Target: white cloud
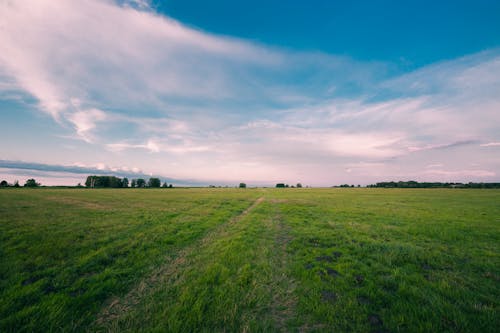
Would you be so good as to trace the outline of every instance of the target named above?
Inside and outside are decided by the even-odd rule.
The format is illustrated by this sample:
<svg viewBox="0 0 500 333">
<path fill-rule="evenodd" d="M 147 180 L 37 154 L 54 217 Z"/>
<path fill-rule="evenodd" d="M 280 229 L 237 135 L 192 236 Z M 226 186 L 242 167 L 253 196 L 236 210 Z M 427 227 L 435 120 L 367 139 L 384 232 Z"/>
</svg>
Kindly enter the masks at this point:
<svg viewBox="0 0 500 333">
<path fill-rule="evenodd" d="M 455 179 L 460 180 L 470 178 L 479 178 L 496 176 L 495 172 L 487 170 L 426 170 L 423 174 L 436 175 L 445 177 L 448 179 Z"/>
<path fill-rule="evenodd" d="M 493 147 L 500 146 L 500 142 L 490 142 L 488 143 L 482 144 L 479 146 L 484 147 Z"/>
<path fill-rule="evenodd" d="M 440 163 L 436 163 L 434 164 L 430 164 L 425 167 L 427 168 L 440 168 L 444 166 L 444 164 Z"/>
<path fill-rule="evenodd" d="M 104 111 L 93 108 L 89 109 L 81 110 L 77 111 L 68 115 L 67 118 L 74 126 L 78 135 L 86 141 L 91 142 L 92 140 L 90 132 L 96 128 L 98 122 L 104 122 L 108 117 Z"/>
</svg>

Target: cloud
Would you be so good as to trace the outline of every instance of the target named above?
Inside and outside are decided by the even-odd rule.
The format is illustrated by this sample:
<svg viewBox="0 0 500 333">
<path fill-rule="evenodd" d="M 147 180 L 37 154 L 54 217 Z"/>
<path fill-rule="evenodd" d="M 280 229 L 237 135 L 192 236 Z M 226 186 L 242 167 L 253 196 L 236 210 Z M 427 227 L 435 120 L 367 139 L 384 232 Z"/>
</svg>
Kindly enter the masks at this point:
<svg viewBox="0 0 500 333">
<path fill-rule="evenodd" d="M 487 170 L 482 170 L 454 170 L 453 171 L 447 170 L 428 170 L 424 172 L 425 174 L 432 175 L 442 176 L 448 179 L 457 179 L 480 178 L 496 176 L 495 172 Z"/>
<path fill-rule="evenodd" d="M 24 170 L 44 171 L 51 172 L 57 172 L 79 174 L 108 174 L 113 172 L 120 176 L 129 176 L 134 175 L 137 177 L 145 175 L 139 168 L 130 168 L 126 166 L 116 167 L 109 166 L 103 163 L 97 163 L 94 165 L 88 165 L 78 162 L 73 163 L 73 165 L 58 165 L 38 163 L 18 161 L 0 160 L 0 168 Z"/>
<path fill-rule="evenodd" d="M 80 110 L 71 114 L 66 117 L 75 127 L 76 133 L 87 142 L 91 142 L 93 141 L 89 135 L 89 132 L 95 129 L 98 122 L 102 122 L 106 121 L 108 117 L 107 117 L 106 113 L 99 109 L 91 108 L 93 109 Z"/>
<path fill-rule="evenodd" d="M 38 100 L 39 108 L 61 122 L 70 121 L 96 109 L 107 113 L 107 109 L 133 108 L 136 112 L 146 105 L 162 108 L 170 104 L 169 99 L 221 100 L 233 98 L 238 92 L 237 80 L 232 78 L 242 70 L 246 71 L 255 67 L 279 64 L 281 55 L 270 50 L 234 39 L 217 37 L 188 28 L 169 18 L 159 16 L 151 12 L 137 11 L 129 6 L 132 2 L 139 7 L 148 7 L 145 1 L 129 1 L 122 7 L 108 1 L 84 1 L 71 3 L 60 0 L 43 0 L 35 2 L 21 0 L 13 2 L 1 2 L 0 7 L 3 17 L 0 32 L 0 42 L 3 46 L 0 56 L 0 63 L 2 75 L 16 82 L 18 88 L 29 93 Z M 74 106 L 72 100 L 78 100 L 80 105 Z M 82 134 L 81 128 L 77 127 L 77 133 Z"/>
<path fill-rule="evenodd" d="M 444 166 L 445 165 L 441 163 L 438 163 L 434 164 L 430 164 L 425 167 L 427 168 L 439 168 Z"/>
<path fill-rule="evenodd" d="M 479 146 L 484 147 L 493 147 L 500 146 L 500 142 L 490 142 L 488 143 L 482 144 Z"/>
<path fill-rule="evenodd" d="M 465 141 L 460 141 L 448 143 L 438 144 L 428 144 L 424 146 L 416 147 L 408 147 L 408 151 L 412 152 L 416 152 L 428 150 L 443 149 L 453 148 L 462 146 L 467 145 L 475 144 L 477 141 L 473 140 L 463 140 Z"/>
</svg>

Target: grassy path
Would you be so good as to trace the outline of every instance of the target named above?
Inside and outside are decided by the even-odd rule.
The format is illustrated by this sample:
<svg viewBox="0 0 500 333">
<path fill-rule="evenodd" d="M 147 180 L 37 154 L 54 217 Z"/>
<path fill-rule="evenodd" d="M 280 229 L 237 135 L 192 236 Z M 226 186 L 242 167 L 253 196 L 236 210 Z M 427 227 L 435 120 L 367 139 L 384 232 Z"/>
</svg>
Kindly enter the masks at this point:
<svg viewBox="0 0 500 333">
<path fill-rule="evenodd" d="M 219 227 L 193 246 L 189 248 L 171 264 L 166 266 L 160 278 L 147 288 L 132 293 L 136 296 L 140 291 L 140 297 L 135 299 L 132 307 L 127 306 L 128 300 L 121 301 L 123 311 L 112 316 L 102 317 L 96 328 L 103 331 L 139 331 L 145 329 L 149 331 L 238 331 L 242 332 L 267 331 L 287 331 L 288 323 L 294 315 L 295 300 L 293 294 L 294 287 L 287 274 L 287 255 L 285 249 L 289 239 L 288 233 L 272 203 L 259 198 L 252 206 L 230 222 Z"/>
<path fill-rule="evenodd" d="M 228 222 L 219 225 L 193 244 L 184 248 L 173 257 L 166 258 L 166 262 L 141 281 L 122 298 L 113 297 L 97 316 L 94 326 L 101 329 L 106 328 L 107 331 L 111 326 L 108 324 L 126 315 L 130 309 L 139 304 L 142 298 L 153 290 L 159 284 L 171 280 L 186 264 L 186 258 L 193 255 L 203 244 L 209 244 L 217 238 L 223 229 L 227 228 L 227 224 L 237 223 L 259 205 L 265 198 L 261 197 L 256 200 L 240 214 L 232 217 Z"/>
</svg>

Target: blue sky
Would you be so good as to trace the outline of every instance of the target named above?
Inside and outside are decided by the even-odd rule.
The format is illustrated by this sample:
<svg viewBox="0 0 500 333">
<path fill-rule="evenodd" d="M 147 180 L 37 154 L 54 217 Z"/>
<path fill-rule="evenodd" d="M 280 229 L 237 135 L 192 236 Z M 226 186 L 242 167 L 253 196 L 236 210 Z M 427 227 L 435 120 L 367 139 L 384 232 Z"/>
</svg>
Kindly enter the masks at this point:
<svg viewBox="0 0 500 333">
<path fill-rule="evenodd" d="M 180 183 L 270 185 L 280 182 L 327 186 L 343 183 L 364 184 L 387 180 L 454 181 L 500 181 L 500 3 L 496 1 L 348 1 L 249 1 L 132 1 L 92 0 L 73 2 L 60 0 L 20 1 L 0 3 L 0 119 L 3 126 L 0 136 L 0 178 L 13 182 L 34 175 L 45 184 L 77 184 L 89 171 L 125 175 L 157 175 Z"/>
</svg>

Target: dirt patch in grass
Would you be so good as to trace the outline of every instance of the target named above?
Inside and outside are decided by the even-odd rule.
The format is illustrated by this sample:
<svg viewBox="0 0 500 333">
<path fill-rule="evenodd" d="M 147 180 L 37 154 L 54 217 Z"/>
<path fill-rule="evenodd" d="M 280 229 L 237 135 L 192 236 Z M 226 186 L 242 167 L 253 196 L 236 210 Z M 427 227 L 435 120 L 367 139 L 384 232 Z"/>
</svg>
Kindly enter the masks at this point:
<svg viewBox="0 0 500 333">
<path fill-rule="evenodd" d="M 34 283 L 40 279 L 39 277 L 30 277 L 30 278 L 23 280 L 21 283 L 22 286 L 26 286 Z"/>
<path fill-rule="evenodd" d="M 371 302 L 369 298 L 370 297 L 364 296 L 357 296 L 357 300 L 360 305 L 367 305 L 371 304 Z"/>
<path fill-rule="evenodd" d="M 332 256 L 337 259 L 341 257 L 342 255 L 342 253 L 338 251 L 334 251 L 333 253 L 332 251 Z"/>
<path fill-rule="evenodd" d="M 316 261 L 321 262 L 326 262 L 330 263 L 334 262 L 334 258 L 332 256 L 324 255 L 323 256 L 319 256 L 315 258 Z"/>
<path fill-rule="evenodd" d="M 359 285 L 363 284 L 363 283 L 365 279 L 363 275 L 357 274 L 359 275 L 355 275 L 354 278 L 356 284 Z"/>
<path fill-rule="evenodd" d="M 321 299 L 323 302 L 332 303 L 336 302 L 338 297 L 337 294 L 331 291 L 326 290 L 322 290 L 321 293 Z"/>
<path fill-rule="evenodd" d="M 328 277 L 335 278 L 341 275 L 339 272 L 331 268 L 327 268 L 324 270 L 320 270 L 318 273 L 322 279 L 324 281 L 328 280 Z"/>
<path fill-rule="evenodd" d="M 368 321 L 370 325 L 370 326 L 375 327 L 380 327 L 384 324 L 379 316 L 380 315 L 375 314 L 370 314 L 368 317 Z"/>
</svg>

